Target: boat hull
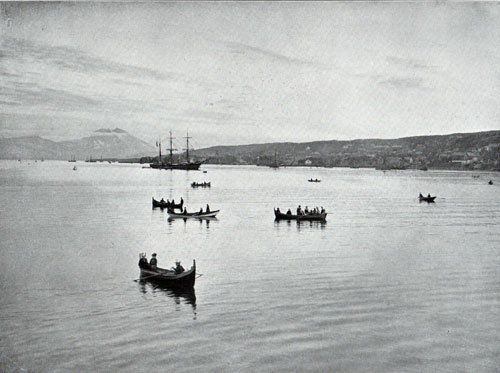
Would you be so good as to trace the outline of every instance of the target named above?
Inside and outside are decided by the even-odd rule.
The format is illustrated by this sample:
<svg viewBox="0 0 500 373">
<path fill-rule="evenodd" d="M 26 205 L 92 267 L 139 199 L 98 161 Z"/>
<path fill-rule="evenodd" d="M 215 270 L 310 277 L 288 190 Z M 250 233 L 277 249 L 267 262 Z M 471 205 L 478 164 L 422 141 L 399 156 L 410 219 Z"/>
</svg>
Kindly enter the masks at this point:
<svg viewBox="0 0 500 373">
<path fill-rule="evenodd" d="M 164 286 L 174 288 L 182 288 L 189 289 L 194 287 L 196 278 L 196 263 L 193 259 L 193 265 L 190 269 L 179 274 L 175 274 L 175 272 L 171 270 L 167 270 L 162 268 L 153 268 L 148 264 L 143 263 L 139 263 L 140 271 L 140 280 L 146 280 L 163 285 Z"/>
<path fill-rule="evenodd" d="M 152 198 L 152 204 L 153 208 L 157 207 L 161 208 L 178 209 L 182 209 L 183 203 L 176 204 L 168 203 L 165 200 L 164 202 L 155 200 L 156 199 Z"/>
<path fill-rule="evenodd" d="M 204 218 L 215 218 L 218 213 L 221 210 L 216 210 L 208 213 L 201 213 L 203 214 L 197 213 L 186 213 L 188 214 L 180 213 L 175 213 L 171 211 L 168 212 L 170 218 L 198 218 L 196 219 Z"/>
<path fill-rule="evenodd" d="M 422 202 L 424 202 L 433 203 L 436 197 L 437 196 L 434 196 L 430 197 L 419 197 L 419 201 Z"/>
<path fill-rule="evenodd" d="M 284 214 L 280 212 L 275 211 L 275 220 L 288 220 L 309 221 L 322 221 L 326 220 L 327 213 L 308 215 L 302 215 Z"/>
<path fill-rule="evenodd" d="M 189 163 L 181 163 L 177 164 L 161 163 L 163 164 L 156 163 L 152 163 L 151 162 L 150 167 L 156 169 L 178 170 L 198 170 L 203 162 L 191 162 Z"/>
</svg>

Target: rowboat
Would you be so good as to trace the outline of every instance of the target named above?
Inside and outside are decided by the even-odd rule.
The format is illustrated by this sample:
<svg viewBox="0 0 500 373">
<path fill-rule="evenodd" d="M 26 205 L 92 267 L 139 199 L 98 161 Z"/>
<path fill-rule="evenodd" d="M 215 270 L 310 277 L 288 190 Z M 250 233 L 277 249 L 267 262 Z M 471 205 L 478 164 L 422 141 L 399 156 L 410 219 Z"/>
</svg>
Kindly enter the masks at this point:
<svg viewBox="0 0 500 373">
<path fill-rule="evenodd" d="M 162 201 L 164 200 L 158 201 L 153 198 L 152 199 L 152 204 L 153 208 L 157 207 L 164 208 L 177 209 L 175 208 L 182 209 L 183 204 L 184 202 L 182 198 L 181 197 L 181 202 L 177 204 L 173 203 L 170 201 Z"/>
<path fill-rule="evenodd" d="M 191 269 L 190 269 L 181 273 L 177 273 L 173 270 L 169 270 L 158 267 L 154 268 L 145 261 L 140 260 L 138 264 L 141 272 L 140 275 L 140 280 L 147 280 L 170 287 L 183 288 L 193 288 L 195 283 L 196 275 L 196 263 L 194 259 Z"/>
<path fill-rule="evenodd" d="M 184 212 L 180 213 L 176 213 L 172 210 L 168 210 L 169 217 L 174 218 L 214 218 L 220 210 L 216 210 L 208 212 L 203 212 L 187 213 L 189 212 L 184 213 Z"/>
<path fill-rule="evenodd" d="M 429 203 L 433 203 L 436 197 L 437 196 L 431 196 L 425 197 L 421 195 L 419 196 L 419 200 L 420 202 L 424 201 Z"/>
<path fill-rule="evenodd" d="M 318 214 L 297 215 L 289 214 L 285 214 L 280 212 L 276 210 L 274 210 L 275 216 L 275 220 L 288 220 L 309 221 L 319 221 L 326 220 L 327 213 L 326 212 Z"/>
<path fill-rule="evenodd" d="M 318 179 L 314 179 L 310 178 L 312 179 L 308 179 L 308 182 L 320 182 L 322 181 Z"/>
<path fill-rule="evenodd" d="M 194 188 L 197 187 L 211 187 L 211 182 L 207 182 L 199 183 L 194 182 L 190 185 Z"/>
</svg>

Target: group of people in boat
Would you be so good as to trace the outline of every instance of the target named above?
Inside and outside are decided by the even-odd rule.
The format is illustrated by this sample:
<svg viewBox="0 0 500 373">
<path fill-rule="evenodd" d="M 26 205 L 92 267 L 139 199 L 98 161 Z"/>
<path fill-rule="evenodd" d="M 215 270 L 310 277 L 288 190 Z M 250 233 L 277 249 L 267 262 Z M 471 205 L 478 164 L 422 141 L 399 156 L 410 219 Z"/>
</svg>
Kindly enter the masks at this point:
<svg viewBox="0 0 500 373">
<path fill-rule="evenodd" d="M 302 205 L 299 205 L 296 210 L 296 215 L 302 215 L 300 216 L 309 215 L 318 215 L 326 213 L 326 210 L 322 207 L 320 208 L 316 207 L 312 209 L 309 209 L 307 205 L 304 209 L 304 211 L 301 206 Z M 292 212 L 290 208 L 289 208 L 285 215 L 292 215 Z M 280 209 L 278 207 L 276 210 L 277 213 L 281 213 Z"/>
<path fill-rule="evenodd" d="M 166 202 L 163 198 L 160 201 L 160 203 L 165 204 L 172 205 L 176 205 L 176 204 L 173 198 L 172 201 L 169 201 L 167 198 Z M 182 196 L 178 205 L 181 205 L 182 206 L 184 202 Z"/>
<path fill-rule="evenodd" d="M 203 209 L 201 206 L 200 209 L 197 213 L 199 215 L 201 215 L 206 214 L 211 212 L 209 205 L 207 203 L 206 207 L 206 211 L 203 211 Z M 182 214 L 186 215 L 188 214 L 187 209 L 185 206 L 183 210 L 182 209 Z"/>
<path fill-rule="evenodd" d="M 209 187 L 211 186 L 211 182 L 204 182 L 202 183 L 192 182 L 191 186 L 194 187 Z"/>
<path fill-rule="evenodd" d="M 145 253 L 141 253 L 139 266 L 144 267 L 150 266 L 153 269 L 157 269 L 157 262 L 158 264 L 157 258 L 157 254 L 153 253 L 151 258 L 148 263 L 148 261 Z M 180 261 L 176 260 L 176 266 L 171 269 L 177 274 L 183 273 L 185 270 L 182 265 Z"/>
<path fill-rule="evenodd" d="M 431 198 L 431 195 L 429 194 L 428 193 L 427 197 L 424 197 L 421 192 L 420 194 L 419 192 L 419 198 Z"/>
</svg>

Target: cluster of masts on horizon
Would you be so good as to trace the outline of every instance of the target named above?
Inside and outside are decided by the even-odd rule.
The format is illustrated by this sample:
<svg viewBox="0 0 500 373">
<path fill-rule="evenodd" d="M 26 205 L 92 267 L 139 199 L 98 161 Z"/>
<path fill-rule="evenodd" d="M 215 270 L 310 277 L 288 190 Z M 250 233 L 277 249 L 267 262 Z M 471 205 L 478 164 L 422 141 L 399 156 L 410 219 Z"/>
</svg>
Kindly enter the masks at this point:
<svg viewBox="0 0 500 373">
<path fill-rule="evenodd" d="M 172 132 L 173 131 L 169 130 L 169 143 L 170 147 L 168 148 L 169 152 L 169 161 L 172 162 L 173 160 L 173 152 L 178 149 L 173 147 L 173 139 L 175 139 L 176 138 L 172 137 Z M 189 162 L 189 139 L 193 137 L 189 136 L 188 130 L 186 130 L 186 136 L 184 137 L 186 140 L 186 148 L 182 149 L 186 151 L 186 161 Z M 161 137 L 159 137 L 159 139 L 156 143 L 156 147 L 160 148 L 159 149 L 159 163 L 163 162 L 162 161 L 161 146 Z"/>
</svg>

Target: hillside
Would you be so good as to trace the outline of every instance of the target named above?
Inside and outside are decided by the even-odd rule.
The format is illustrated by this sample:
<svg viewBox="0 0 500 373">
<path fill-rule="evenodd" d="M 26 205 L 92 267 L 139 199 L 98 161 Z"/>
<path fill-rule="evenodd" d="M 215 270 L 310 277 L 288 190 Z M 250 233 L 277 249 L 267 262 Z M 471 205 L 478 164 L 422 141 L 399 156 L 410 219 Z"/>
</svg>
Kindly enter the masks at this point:
<svg viewBox="0 0 500 373">
<path fill-rule="evenodd" d="M 386 140 L 382 139 L 370 139 L 346 141 L 321 141 L 302 143 L 279 143 L 257 144 L 238 146 L 219 146 L 193 151 L 192 154 L 200 158 L 207 158 L 206 163 L 270 165 L 276 156 L 281 165 L 286 166 L 362 167 L 373 167 L 385 169 L 426 168 L 464 169 L 500 169 L 500 131 L 487 131 L 489 132 L 468 133 L 433 136 L 420 136 Z"/>
<path fill-rule="evenodd" d="M 101 129 L 93 132 L 92 136 L 86 137 L 80 139 L 58 142 L 45 139 L 38 136 L 34 136 L 11 138 L 4 138 L 0 139 L 0 159 L 43 159 L 66 160 L 75 157 L 79 160 L 84 160 L 90 158 L 129 158 L 138 157 L 146 155 L 153 155 L 156 151 L 155 147 L 131 135 L 125 131 L 118 128 L 113 129 Z"/>
</svg>

